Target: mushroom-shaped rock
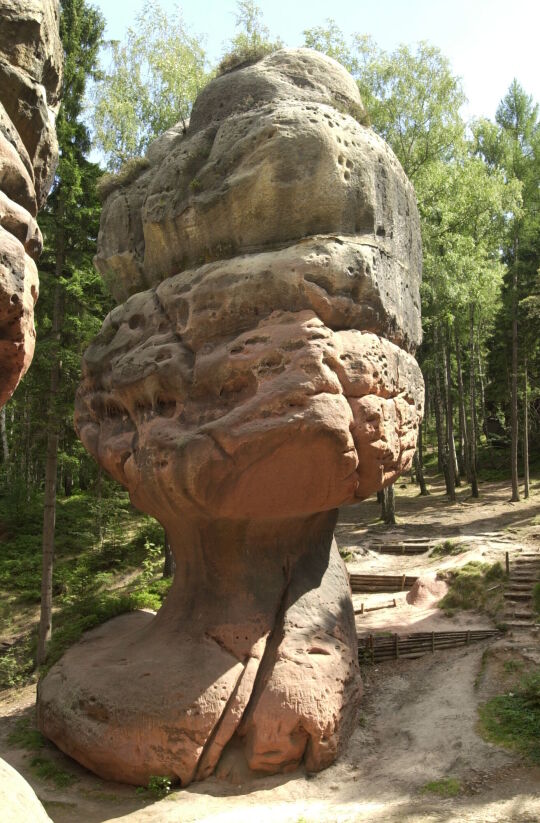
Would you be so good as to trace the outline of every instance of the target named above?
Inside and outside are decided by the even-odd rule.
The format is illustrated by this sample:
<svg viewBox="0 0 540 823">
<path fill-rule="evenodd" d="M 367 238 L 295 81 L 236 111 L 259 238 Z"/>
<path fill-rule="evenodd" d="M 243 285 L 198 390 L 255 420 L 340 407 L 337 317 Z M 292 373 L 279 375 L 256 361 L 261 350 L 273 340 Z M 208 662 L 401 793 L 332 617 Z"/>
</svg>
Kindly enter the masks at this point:
<svg viewBox="0 0 540 823">
<path fill-rule="evenodd" d="M 62 52 L 58 30 L 58 0 L 0 0 L 0 373 L 0 407 L 10 397 L 32 360 L 35 342 L 33 312 L 38 293 L 38 279 L 35 261 L 41 252 L 42 240 L 35 218 L 38 209 L 44 203 L 52 182 L 58 155 L 54 121 L 59 102 L 62 61 Z"/>
<path fill-rule="evenodd" d="M 163 523 L 177 563 L 173 585 L 160 612 L 127 614 L 89 633 L 52 668 L 39 686 L 39 726 L 60 748 L 106 778 L 144 784 L 155 773 L 178 779 L 184 785 L 212 774 L 229 775 L 242 765 L 264 773 L 323 768 L 333 762 L 354 727 L 361 692 L 353 611 L 347 574 L 332 536 L 339 506 L 380 490 L 411 465 L 423 403 L 422 376 L 412 353 L 420 338 L 419 287 L 421 263 L 418 215 L 413 190 L 390 149 L 361 122 L 363 110 L 355 83 L 337 62 L 306 49 L 281 51 L 213 81 L 200 93 L 188 128 L 180 124 L 154 143 L 134 179 L 123 177 L 104 205 L 96 263 L 122 303 L 111 312 L 84 357 L 83 380 L 76 399 L 76 428 L 85 447 L 129 492 L 134 504 Z"/>
</svg>

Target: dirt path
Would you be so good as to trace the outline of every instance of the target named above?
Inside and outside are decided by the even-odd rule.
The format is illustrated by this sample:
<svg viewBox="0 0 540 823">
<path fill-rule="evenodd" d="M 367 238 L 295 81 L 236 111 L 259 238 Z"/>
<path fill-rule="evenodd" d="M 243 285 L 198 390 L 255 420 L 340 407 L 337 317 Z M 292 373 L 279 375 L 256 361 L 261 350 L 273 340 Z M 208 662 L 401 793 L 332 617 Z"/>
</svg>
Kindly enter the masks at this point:
<svg viewBox="0 0 540 823">
<path fill-rule="evenodd" d="M 22 772 L 33 785 L 55 823 L 190 823 L 201 820 L 216 823 L 353 823 L 375 823 L 454 823 L 537 823 L 540 818 L 540 767 L 526 767 L 518 758 L 483 740 L 476 731 L 478 705 L 503 685 L 501 660 L 511 654 L 540 665 L 539 635 L 522 633 L 412 660 L 399 660 L 364 669 L 365 697 L 361 722 L 345 755 L 334 766 L 315 776 L 300 773 L 251 781 L 238 787 L 211 779 L 156 802 L 137 794 L 134 788 L 101 781 L 50 747 L 45 754 L 77 779 L 64 790 L 34 776 L 29 764 L 34 754 L 8 745 L 6 739 L 18 718 L 32 712 L 34 687 L 0 693 L 0 755 Z M 538 482 L 530 502 L 516 505 L 507 504 L 508 490 L 503 484 L 484 485 L 481 504 L 463 501 L 448 509 L 439 490 L 426 501 L 413 495 L 410 489 L 400 490 L 398 513 L 402 521 L 397 532 L 415 536 L 423 532 L 434 539 L 458 537 L 466 543 L 466 554 L 457 558 L 460 564 L 470 557 L 499 560 L 507 549 L 513 555 L 539 546 L 540 523 L 533 522 L 539 511 Z M 368 503 L 343 511 L 337 541 L 359 552 L 357 564 L 371 571 L 396 570 L 433 571 L 435 565 L 417 557 L 361 555 L 373 534 L 379 534 L 376 504 Z M 461 781 L 459 796 L 447 799 L 421 792 L 427 782 L 451 777 Z M 392 625 L 391 609 L 375 612 L 382 628 Z M 467 614 L 459 618 L 477 626 L 487 625 L 483 617 Z M 445 627 L 453 628 L 448 620 L 429 608 L 429 619 L 443 621 Z M 416 624 L 426 625 L 419 609 Z"/>
</svg>

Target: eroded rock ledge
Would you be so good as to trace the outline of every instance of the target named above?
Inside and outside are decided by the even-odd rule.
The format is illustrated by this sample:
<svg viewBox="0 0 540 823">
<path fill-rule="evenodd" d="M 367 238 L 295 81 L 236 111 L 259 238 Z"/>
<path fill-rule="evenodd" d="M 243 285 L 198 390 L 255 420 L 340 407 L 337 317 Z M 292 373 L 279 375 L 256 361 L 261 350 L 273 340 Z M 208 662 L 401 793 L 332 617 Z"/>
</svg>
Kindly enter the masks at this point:
<svg viewBox="0 0 540 823">
<path fill-rule="evenodd" d="M 59 102 L 62 67 L 62 51 L 58 31 L 59 10 L 57 0 L 0 0 L 0 369 L 0 407 L 10 397 L 31 362 L 35 343 L 33 308 L 38 295 L 38 276 L 35 261 L 41 252 L 42 238 L 35 219 L 38 210 L 44 203 L 52 183 L 57 161 L 58 149 L 54 124 Z"/>
</svg>

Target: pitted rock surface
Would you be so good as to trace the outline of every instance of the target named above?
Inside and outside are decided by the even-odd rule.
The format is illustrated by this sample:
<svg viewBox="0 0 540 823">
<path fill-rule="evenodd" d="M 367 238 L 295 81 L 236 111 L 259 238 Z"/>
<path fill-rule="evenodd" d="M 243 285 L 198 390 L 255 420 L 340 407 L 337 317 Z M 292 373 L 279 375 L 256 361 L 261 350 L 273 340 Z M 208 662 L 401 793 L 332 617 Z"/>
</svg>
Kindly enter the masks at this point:
<svg viewBox="0 0 540 823">
<path fill-rule="evenodd" d="M 76 399 L 76 428 L 85 447 L 129 492 L 134 504 L 163 523 L 176 559 L 176 579 L 159 614 L 126 614 L 89 634 L 59 661 L 40 684 L 38 711 L 41 729 L 65 751 L 106 778 L 144 784 L 152 774 L 169 775 L 184 785 L 212 774 L 237 779 L 249 769 L 258 773 L 287 772 L 303 764 L 311 772 L 328 766 L 347 742 L 355 723 L 361 693 L 354 617 L 347 574 L 332 537 L 338 508 L 382 488 L 411 466 L 423 407 L 423 378 L 412 353 L 420 338 L 419 289 L 421 270 L 419 222 L 413 190 L 389 148 L 359 121 L 364 113 L 355 83 L 337 63 L 309 50 L 284 50 L 211 82 L 195 102 L 190 125 L 180 124 L 154 143 L 135 178 L 114 190 L 104 205 L 96 263 L 120 300 L 84 356 L 83 380 Z"/>
<path fill-rule="evenodd" d="M 420 342 L 419 295 L 421 244 L 415 195 L 398 161 L 383 140 L 353 117 L 364 111 L 355 82 L 329 58 L 305 49 L 280 51 L 253 66 L 221 77 L 209 84 L 196 101 L 188 130 L 176 126 L 152 144 L 138 178 L 114 191 L 104 205 L 96 264 L 119 301 L 178 272 L 212 261 L 286 247 L 288 271 L 295 268 L 292 257 L 295 253 L 300 267 L 310 253 L 328 251 L 332 233 L 343 249 L 332 251 L 334 265 L 326 278 L 319 278 L 319 288 L 329 288 L 329 298 L 349 292 L 354 300 L 372 309 L 373 317 L 368 328 L 412 349 Z M 353 316 L 345 320 L 347 327 L 366 329 L 365 322 Z"/>
<path fill-rule="evenodd" d="M 62 51 L 58 32 L 59 12 L 57 0 L 0 0 L 0 361 L 2 372 L 0 383 L 0 406 L 9 398 L 31 362 L 35 343 L 33 308 L 38 295 L 37 270 L 34 261 L 41 252 L 42 238 L 34 218 L 45 201 L 53 180 L 58 154 L 54 122 L 59 103 L 62 68 Z"/>
</svg>

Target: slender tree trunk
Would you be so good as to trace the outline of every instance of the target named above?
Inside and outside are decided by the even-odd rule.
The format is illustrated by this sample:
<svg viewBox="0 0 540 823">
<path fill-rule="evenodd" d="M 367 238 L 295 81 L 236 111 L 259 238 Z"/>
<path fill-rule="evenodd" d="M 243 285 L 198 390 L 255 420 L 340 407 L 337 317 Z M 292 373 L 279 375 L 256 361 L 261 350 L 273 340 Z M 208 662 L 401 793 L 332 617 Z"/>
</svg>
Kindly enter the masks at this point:
<svg viewBox="0 0 540 823">
<path fill-rule="evenodd" d="M 47 420 L 47 443 L 44 500 L 42 576 L 41 593 L 41 609 L 36 660 L 38 666 L 44 663 L 47 653 L 47 647 L 52 635 L 52 597 L 56 503 L 56 490 L 59 435 L 58 430 L 57 397 L 59 392 L 61 368 L 61 349 L 60 342 L 63 317 L 63 298 L 60 278 L 63 269 L 64 255 L 64 239 L 62 225 L 62 209 L 59 204 L 58 215 L 54 296 L 52 330 L 54 345 L 50 378 L 50 387 Z"/>
<path fill-rule="evenodd" d="M 528 371 L 527 356 L 525 353 L 524 364 L 524 410 L 523 433 L 523 451 L 524 473 L 524 497 L 529 498 L 529 486 L 530 482 L 529 467 L 529 434 L 528 430 L 529 426 L 528 421 Z"/>
<path fill-rule="evenodd" d="M 451 340 L 449 327 L 447 325 L 446 334 L 446 339 L 443 351 L 445 374 L 445 380 L 444 380 L 446 399 L 446 416 L 447 438 L 449 454 L 449 461 L 453 477 L 452 478 L 455 487 L 461 485 L 456 453 L 454 435 L 453 408 L 452 386 L 451 365 Z"/>
<path fill-rule="evenodd" d="M 459 427 L 459 462 L 460 474 L 470 480 L 469 461 L 469 452 L 465 405 L 465 397 L 461 358 L 461 349 L 458 332 L 456 325 L 455 330 L 455 342 L 457 371 L 458 393 Z"/>
<path fill-rule="evenodd" d="M 520 499 L 518 469 L 518 441 L 519 433 L 518 410 L 518 299 L 517 248 L 517 241 L 514 241 L 514 253 L 512 287 L 512 364 L 511 387 L 511 447 L 512 501 L 517 503 Z"/>
<path fill-rule="evenodd" d="M 471 493 L 473 498 L 479 498 L 479 493 L 477 471 L 477 457 L 476 453 L 477 433 L 476 404 L 475 352 L 474 321 L 474 305 L 470 306 L 470 367 L 469 371 L 470 385 L 470 434 L 469 445 L 470 449 L 469 456 L 469 464 L 471 488 Z"/>
<path fill-rule="evenodd" d="M 423 372 L 424 381 L 425 389 L 425 405 L 423 425 L 423 431 L 428 438 L 429 432 L 429 424 L 431 405 L 431 399 L 430 384 L 428 378 L 428 374 Z"/>
<path fill-rule="evenodd" d="M 2 444 L 2 452 L 3 462 L 6 468 L 6 474 L 8 466 L 10 456 L 9 449 L 6 424 L 6 411 L 5 406 L 0 409 L 0 433 Z"/>
<path fill-rule="evenodd" d="M 30 402 L 28 397 L 28 393 L 25 391 L 24 427 L 24 475 L 26 499 L 29 503 L 31 495 L 30 493 L 31 481 L 31 433 L 29 407 Z"/>
<path fill-rule="evenodd" d="M 380 504 L 381 508 L 380 519 L 384 521 L 385 519 L 385 497 L 384 490 L 382 490 L 377 492 L 377 502 Z"/>
<path fill-rule="evenodd" d="M 175 568 L 175 563 L 174 558 L 166 532 L 164 530 L 164 557 L 163 574 L 163 578 L 169 578 L 174 576 Z"/>
<path fill-rule="evenodd" d="M 445 479 L 446 492 L 451 502 L 455 501 L 454 473 L 451 465 L 449 449 L 448 443 L 445 437 L 443 426 L 443 401 L 440 380 L 440 354 L 438 332 L 435 325 L 434 331 L 435 373 L 435 410 L 437 426 L 437 432 L 438 448 L 442 463 L 444 477 Z"/>
<path fill-rule="evenodd" d="M 395 491 L 394 484 L 391 484 L 384 489 L 384 512 L 383 519 L 386 524 L 391 525 L 396 525 L 395 510 Z"/>
<path fill-rule="evenodd" d="M 97 472 L 96 485 L 97 510 L 98 526 L 98 533 L 100 546 L 103 546 L 104 535 L 103 532 L 103 513 L 102 509 L 103 505 L 102 496 L 102 469 L 100 464 L 98 464 Z"/>
<path fill-rule="evenodd" d="M 480 328 L 476 328 L 476 357 L 478 369 L 477 373 L 480 398 L 481 426 L 479 426 L 478 419 L 478 412 L 476 413 L 477 433 L 479 428 L 487 434 L 486 423 L 485 385 L 484 373 L 481 350 L 481 332 Z"/>
<path fill-rule="evenodd" d="M 429 493 L 426 485 L 423 466 L 423 424 L 420 423 L 418 435 L 418 445 L 413 460 L 413 462 L 415 469 L 417 481 L 420 487 L 420 496 L 427 496 Z"/>
</svg>

